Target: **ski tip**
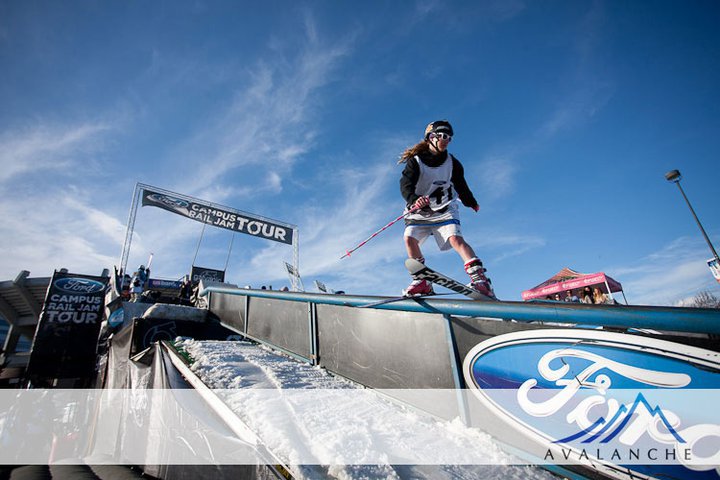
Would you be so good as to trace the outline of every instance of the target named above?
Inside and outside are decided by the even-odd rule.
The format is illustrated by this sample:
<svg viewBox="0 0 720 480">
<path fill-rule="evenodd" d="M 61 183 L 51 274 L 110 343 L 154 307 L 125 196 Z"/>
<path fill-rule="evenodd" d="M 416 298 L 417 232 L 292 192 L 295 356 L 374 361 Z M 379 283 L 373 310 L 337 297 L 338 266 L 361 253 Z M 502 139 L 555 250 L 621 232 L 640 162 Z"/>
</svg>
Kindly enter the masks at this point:
<svg viewBox="0 0 720 480">
<path fill-rule="evenodd" d="M 414 258 L 407 258 L 405 261 L 405 266 L 408 271 L 412 274 L 421 270 L 426 266 Z"/>
</svg>

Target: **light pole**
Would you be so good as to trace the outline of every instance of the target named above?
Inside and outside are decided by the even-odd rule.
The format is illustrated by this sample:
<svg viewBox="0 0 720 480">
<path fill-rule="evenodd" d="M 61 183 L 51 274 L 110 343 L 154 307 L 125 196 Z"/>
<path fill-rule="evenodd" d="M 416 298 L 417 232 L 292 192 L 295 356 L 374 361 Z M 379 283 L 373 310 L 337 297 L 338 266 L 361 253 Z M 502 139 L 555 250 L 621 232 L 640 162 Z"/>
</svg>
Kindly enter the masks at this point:
<svg viewBox="0 0 720 480">
<path fill-rule="evenodd" d="M 679 170 L 673 170 L 666 173 L 665 177 L 667 181 L 675 183 L 678 187 L 690 210 L 707 243 L 716 261 L 720 263 L 720 258 L 711 242 L 702 225 L 689 201 L 682 188 L 680 184 L 681 176 Z"/>
</svg>

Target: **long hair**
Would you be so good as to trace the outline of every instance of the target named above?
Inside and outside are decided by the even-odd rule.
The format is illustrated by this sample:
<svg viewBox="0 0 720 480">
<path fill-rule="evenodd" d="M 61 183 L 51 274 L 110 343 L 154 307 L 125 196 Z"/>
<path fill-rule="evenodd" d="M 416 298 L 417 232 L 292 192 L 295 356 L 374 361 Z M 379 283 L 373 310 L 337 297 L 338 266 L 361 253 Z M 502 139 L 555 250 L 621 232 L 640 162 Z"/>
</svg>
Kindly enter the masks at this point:
<svg viewBox="0 0 720 480">
<path fill-rule="evenodd" d="M 409 147 L 401 154 L 399 159 L 397 163 L 399 164 L 407 162 L 407 160 L 416 156 L 417 155 L 431 153 L 430 144 L 425 140 L 423 140 L 413 146 Z"/>
</svg>

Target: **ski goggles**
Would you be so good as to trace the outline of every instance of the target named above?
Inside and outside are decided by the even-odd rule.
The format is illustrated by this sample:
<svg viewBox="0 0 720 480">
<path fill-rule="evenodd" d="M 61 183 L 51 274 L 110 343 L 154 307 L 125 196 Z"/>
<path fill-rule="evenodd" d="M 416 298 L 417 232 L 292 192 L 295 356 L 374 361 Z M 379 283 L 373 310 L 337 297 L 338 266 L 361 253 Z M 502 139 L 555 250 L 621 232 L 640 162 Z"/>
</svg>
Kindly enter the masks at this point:
<svg viewBox="0 0 720 480">
<path fill-rule="evenodd" d="M 452 139 L 452 135 L 450 135 L 444 132 L 435 132 L 433 135 L 437 138 L 442 140 L 450 142 Z"/>
</svg>

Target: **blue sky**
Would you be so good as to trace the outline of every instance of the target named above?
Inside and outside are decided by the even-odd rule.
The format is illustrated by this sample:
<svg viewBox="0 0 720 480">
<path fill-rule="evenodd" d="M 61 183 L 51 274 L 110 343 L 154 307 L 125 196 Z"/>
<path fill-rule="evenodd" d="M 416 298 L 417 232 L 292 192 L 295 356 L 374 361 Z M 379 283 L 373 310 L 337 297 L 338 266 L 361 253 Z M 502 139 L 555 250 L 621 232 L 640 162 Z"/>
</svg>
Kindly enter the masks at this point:
<svg viewBox="0 0 720 480">
<path fill-rule="evenodd" d="M 587 273 L 602 271 L 622 282 L 631 304 L 674 304 L 702 290 L 720 293 L 704 261 L 712 256 L 677 188 L 664 180 L 664 172 L 679 168 L 688 195 L 713 242 L 720 247 L 720 211 L 716 197 L 720 151 L 720 4 L 713 1 L 598 1 L 532 2 L 501 0 L 478 2 L 210 2 L 76 2 L 0 1 L 0 245 L 0 279 L 14 278 L 22 268 L 43 277 L 62 267 L 81 273 L 96 273 L 119 262 L 135 182 L 147 183 L 300 226 L 300 270 L 307 288 L 316 279 L 352 293 L 395 295 L 408 283 L 401 225 L 395 225 L 344 261 L 340 255 L 402 212 L 397 155 L 420 138 L 428 121 L 446 118 L 456 127 L 450 151 L 463 162 L 469 184 L 482 207 L 479 213 L 461 209 L 464 235 L 485 263 L 500 298 L 512 300 L 566 266 Z M 231 232 L 207 230 L 198 249 L 202 225 L 147 206 L 139 210 L 129 264 L 137 267 L 154 251 L 153 276 L 176 279 L 188 271 L 197 251 L 197 265 L 228 269 L 227 280 L 241 285 L 288 285 L 282 261 L 292 261 L 292 249 L 238 234 L 228 261 Z M 452 252 L 439 253 L 433 242 L 424 248 L 428 264 L 464 281 L 460 258 Z"/>
</svg>

